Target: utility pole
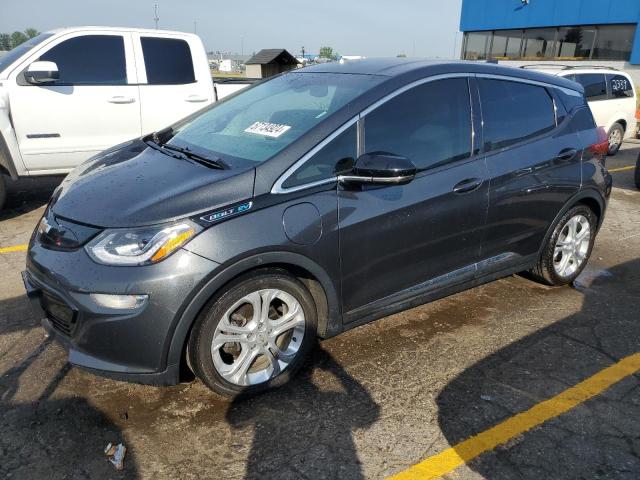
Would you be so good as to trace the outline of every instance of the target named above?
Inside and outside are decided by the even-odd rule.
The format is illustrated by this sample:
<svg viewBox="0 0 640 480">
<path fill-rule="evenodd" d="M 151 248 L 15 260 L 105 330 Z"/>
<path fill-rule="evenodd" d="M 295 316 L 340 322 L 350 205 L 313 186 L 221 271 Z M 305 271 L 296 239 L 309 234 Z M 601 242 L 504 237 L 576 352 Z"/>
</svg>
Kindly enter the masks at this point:
<svg viewBox="0 0 640 480">
<path fill-rule="evenodd" d="M 158 6 L 156 3 L 154 6 L 154 16 L 155 28 L 157 31 L 158 27 L 159 18 L 158 15 Z"/>
<path fill-rule="evenodd" d="M 197 34 L 197 22 L 198 21 L 194 20 L 194 34 Z"/>
<path fill-rule="evenodd" d="M 241 43 L 241 57 L 243 57 L 244 53 L 244 36 L 242 36 L 240 37 Z"/>
</svg>

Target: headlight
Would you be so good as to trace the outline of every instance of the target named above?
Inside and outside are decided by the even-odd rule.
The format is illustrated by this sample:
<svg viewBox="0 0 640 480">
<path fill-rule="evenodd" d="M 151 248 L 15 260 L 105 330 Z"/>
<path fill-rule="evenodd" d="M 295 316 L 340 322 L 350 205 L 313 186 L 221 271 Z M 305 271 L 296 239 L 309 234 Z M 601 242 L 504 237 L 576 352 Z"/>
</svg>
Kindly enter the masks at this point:
<svg viewBox="0 0 640 480">
<path fill-rule="evenodd" d="M 166 258 L 200 232 L 202 228 L 195 223 L 184 221 L 176 224 L 130 229 L 110 229 L 106 230 L 89 243 L 85 248 L 92 259 L 100 264 L 125 266 L 140 265 L 156 263 Z"/>
</svg>

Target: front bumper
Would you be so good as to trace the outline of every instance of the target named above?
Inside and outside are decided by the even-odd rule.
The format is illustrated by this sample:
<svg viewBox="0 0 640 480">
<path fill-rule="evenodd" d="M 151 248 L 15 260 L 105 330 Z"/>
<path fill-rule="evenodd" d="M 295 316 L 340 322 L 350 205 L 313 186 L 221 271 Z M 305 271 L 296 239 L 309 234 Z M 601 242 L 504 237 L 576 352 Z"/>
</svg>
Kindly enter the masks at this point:
<svg viewBox="0 0 640 480">
<path fill-rule="evenodd" d="M 216 269 L 216 263 L 182 249 L 158 264 L 139 267 L 113 267 L 95 264 L 82 249 L 70 253 L 45 249 L 35 241 L 31 243 L 27 257 L 27 267 L 23 277 L 28 296 L 44 314 L 43 327 L 69 351 L 69 363 L 100 375 L 121 380 L 158 385 L 168 385 L 178 383 L 180 364 L 167 364 L 168 352 L 174 330 L 185 307 L 204 281 Z M 137 309 L 118 309 L 103 307 L 92 298 L 91 293 L 126 295 L 148 294 L 148 300 Z"/>
</svg>

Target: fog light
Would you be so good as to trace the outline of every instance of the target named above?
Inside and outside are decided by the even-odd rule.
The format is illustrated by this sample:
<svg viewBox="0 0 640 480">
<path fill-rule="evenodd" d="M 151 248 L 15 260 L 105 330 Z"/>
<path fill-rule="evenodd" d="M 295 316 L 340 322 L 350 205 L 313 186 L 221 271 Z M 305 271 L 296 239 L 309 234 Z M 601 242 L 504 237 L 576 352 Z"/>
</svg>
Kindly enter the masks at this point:
<svg viewBox="0 0 640 480">
<path fill-rule="evenodd" d="M 89 295 L 95 303 L 103 307 L 114 309 L 127 309 L 131 310 L 140 308 L 145 304 L 148 298 L 148 295 L 117 295 L 93 293 Z"/>
</svg>

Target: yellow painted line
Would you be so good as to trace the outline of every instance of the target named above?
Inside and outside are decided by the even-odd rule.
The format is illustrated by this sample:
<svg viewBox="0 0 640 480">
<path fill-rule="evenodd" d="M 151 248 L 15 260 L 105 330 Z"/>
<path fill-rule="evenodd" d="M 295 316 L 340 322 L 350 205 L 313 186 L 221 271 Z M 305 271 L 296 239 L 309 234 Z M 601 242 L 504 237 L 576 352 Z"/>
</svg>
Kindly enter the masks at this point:
<svg viewBox="0 0 640 480">
<path fill-rule="evenodd" d="M 612 173 L 620 172 L 625 171 L 633 170 L 637 167 L 633 166 L 625 166 L 627 167 L 623 167 L 612 169 L 608 169 L 609 172 Z"/>
<path fill-rule="evenodd" d="M 565 413 L 607 389 L 616 383 L 640 370 L 640 352 L 627 357 L 597 373 L 591 377 L 553 397 L 536 405 L 523 413 L 518 414 L 483 432 L 459 443 L 391 477 L 394 480 L 420 480 L 436 478 L 449 473 L 480 455 L 489 451 L 517 436 L 553 418 Z"/>
<path fill-rule="evenodd" d="M 27 251 L 28 247 L 29 246 L 25 244 L 23 245 L 18 245 L 6 247 L 0 247 L 0 254 L 7 253 L 18 252 Z"/>
</svg>

